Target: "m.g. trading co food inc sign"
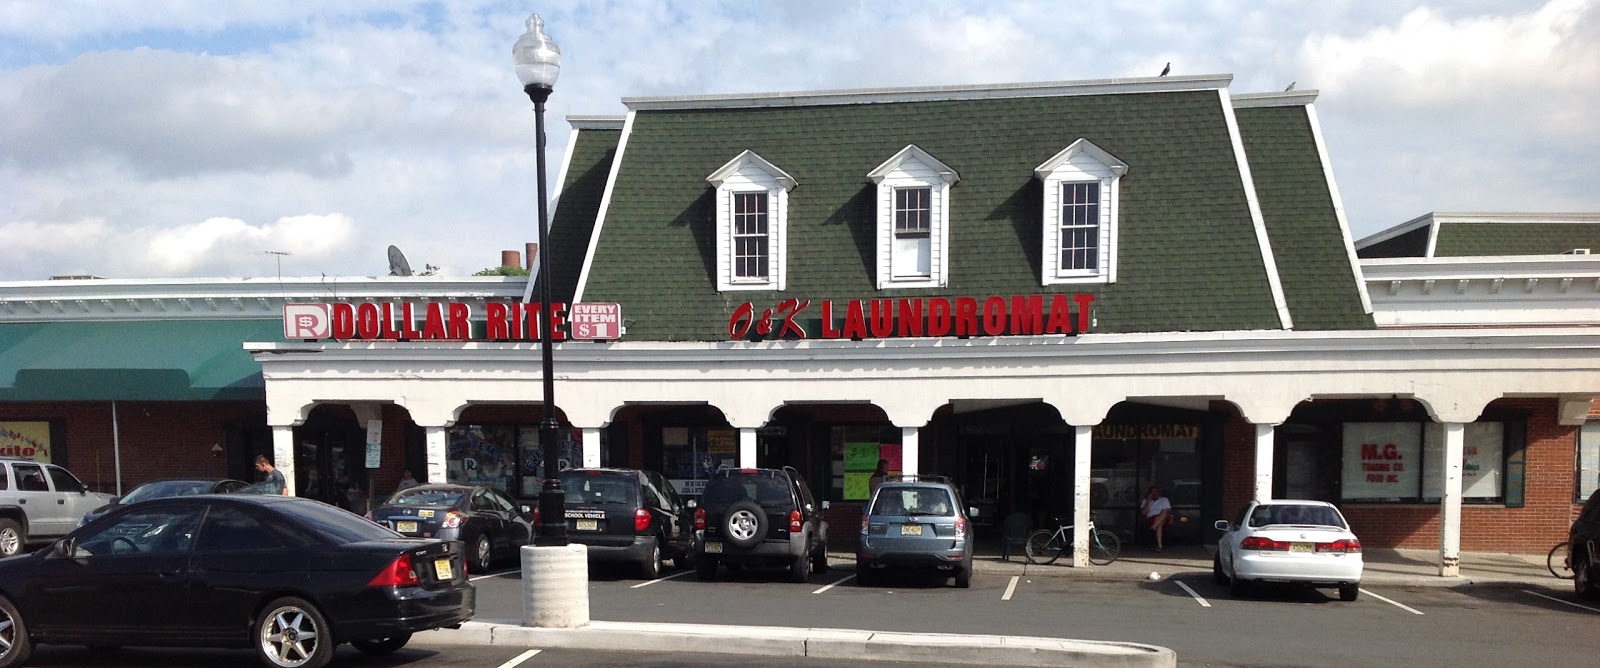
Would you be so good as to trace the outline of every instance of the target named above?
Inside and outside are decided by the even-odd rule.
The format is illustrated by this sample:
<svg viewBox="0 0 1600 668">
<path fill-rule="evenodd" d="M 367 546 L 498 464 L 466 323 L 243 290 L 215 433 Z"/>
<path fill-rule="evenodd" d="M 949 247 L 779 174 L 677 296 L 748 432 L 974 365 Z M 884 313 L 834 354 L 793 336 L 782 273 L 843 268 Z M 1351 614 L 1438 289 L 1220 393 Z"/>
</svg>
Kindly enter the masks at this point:
<svg viewBox="0 0 1600 668">
<path fill-rule="evenodd" d="M 536 341 L 540 339 L 540 303 L 486 302 L 482 317 L 475 316 L 469 304 L 454 302 L 388 303 L 368 302 L 359 304 L 339 303 L 288 304 L 284 306 L 284 336 L 289 339 L 308 340 L 395 340 Z M 620 304 L 610 303 L 551 303 L 551 341 L 578 340 L 613 340 L 621 338 L 622 322 Z"/>
<path fill-rule="evenodd" d="M 789 299 L 759 311 L 748 301 L 735 308 L 728 321 L 727 332 L 732 339 L 761 338 L 790 338 L 853 339 L 915 337 L 961 337 L 1054 334 L 1076 335 L 1088 331 L 1092 323 L 1093 293 L 1076 294 L 993 296 L 982 299 L 967 297 L 944 298 L 940 297 L 834 301 L 821 299 L 813 312 L 811 300 Z"/>
</svg>

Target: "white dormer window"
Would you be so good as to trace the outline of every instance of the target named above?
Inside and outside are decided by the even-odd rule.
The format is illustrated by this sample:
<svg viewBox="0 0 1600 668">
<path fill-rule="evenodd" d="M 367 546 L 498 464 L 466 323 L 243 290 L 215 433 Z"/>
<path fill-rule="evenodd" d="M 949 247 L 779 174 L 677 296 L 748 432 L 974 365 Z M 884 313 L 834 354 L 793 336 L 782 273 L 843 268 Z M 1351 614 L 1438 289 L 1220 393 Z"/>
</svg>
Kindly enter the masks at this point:
<svg viewBox="0 0 1600 668">
<path fill-rule="evenodd" d="M 786 283 L 787 194 L 797 183 L 792 177 L 752 151 L 746 150 L 706 178 L 716 189 L 717 282 L 719 291 L 756 290 L 784 290 Z"/>
<path fill-rule="evenodd" d="M 909 145 L 867 174 L 876 185 L 876 211 L 877 285 L 878 289 L 943 287 L 948 281 L 949 197 L 950 188 L 959 178 L 955 171 L 916 145 Z"/>
<path fill-rule="evenodd" d="M 1042 283 L 1046 285 L 1076 283 L 1115 283 L 1117 213 L 1120 178 L 1126 173 L 1129 165 L 1085 139 L 1080 139 L 1036 168 L 1035 174 L 1043 183 L 1043 268 Z"/>
</svg>

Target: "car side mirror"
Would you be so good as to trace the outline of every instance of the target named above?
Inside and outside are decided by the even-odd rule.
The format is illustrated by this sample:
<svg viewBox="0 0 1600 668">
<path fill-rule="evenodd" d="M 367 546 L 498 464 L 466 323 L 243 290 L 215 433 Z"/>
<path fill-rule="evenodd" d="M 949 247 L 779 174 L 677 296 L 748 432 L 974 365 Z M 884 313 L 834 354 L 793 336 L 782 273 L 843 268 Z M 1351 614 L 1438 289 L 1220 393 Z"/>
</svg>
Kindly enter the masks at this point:
<svg viewBox="0 0 1600 668">
<path fill-rule="evenodd" d="M 977 507 L 968 507 L 967 511 L 969 517 L 975 517 L 979 516 L 980 512 Z"/>
<path fill-rule="evenodd" d="M 526 504 L 522 504 L 520 507 L 521 512 L 526 515 L 532 513 L 532 508 Z"/>
<path fill-rule="evenodd" d="M 113 496 L 108 500 L 107 505 L 116 505 L 120 503 L 122 497 L 118 496 Z"/>
<path fill-rule="evenodd" d="M 831 504 L 830 503 L 830 502 L 826 500 L 822 502 L 822 509 L 825 511 L 829 509 Z"/>
<path fill-rule="evenodd" d="M 1231 530 L 1231 523 L 1226 520 L 1218 520 L 1214 523 L 1214 527 L 1219 530 L 1226 532 Z"/>
<path fill-rule="evenodd" d="M 697 508 L 698 506 L 697 500 L 693 499 L 689 499 L 686 504 L 687 508 L 692 509 L 690 510 Z"/>
</svg>

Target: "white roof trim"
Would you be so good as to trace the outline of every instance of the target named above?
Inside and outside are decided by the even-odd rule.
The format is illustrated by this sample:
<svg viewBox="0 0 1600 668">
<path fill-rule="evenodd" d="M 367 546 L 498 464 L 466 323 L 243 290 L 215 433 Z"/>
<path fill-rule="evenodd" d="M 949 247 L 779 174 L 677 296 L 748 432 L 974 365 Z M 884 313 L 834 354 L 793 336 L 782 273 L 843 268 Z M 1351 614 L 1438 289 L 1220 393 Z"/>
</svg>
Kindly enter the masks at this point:
<svg viewBox="0 0 1600 668">
<path fill-rule="evenodd" d="M 866 176 L 875 183 L 880 183 L 886 176 L 908 160 L 914 159 L 937 172 L 947 185 L 952 185 L 960 180 L 958 173 L 953 169 L 923 149 L 914 144 L 910 144 L 869 172 Z"/>
<path fill-rule="evenodd" d="M 1368 314 L 1373 314 L 1372 302 L 1363 277 L 1360 261 L 1356 253 L 1341 196 L 1335 180 L 1331 163 L 1320 128 L 1320 121 L 1313 104 L 1306 104 L 1305 110 L 1332 204 L 1341 235 L 1341 240 L 1353 273 L 1364 312 Z"/>
<path fill-rule="evenodd" d="M 1111 170 L 1114 175 L 1119 177 L 1125 175 L 1128 169 L 1128 165 L 1114 155 L 1098 146 L 1086 138 L 1080 138 L 1035 168 L 1036 178 L 1043 180 L 1062 165 L 1066 163 L 1078 154 L 1082 153 L 1094 159 Z"/>
<path fill-rule="evenodd" d="M 1295 91 L 1241 94 L 1231 97 L 1234 109 L 1252 108 L 1308 106 L 1318 97 L 1319 91 L 1313 89 L 1304 91 Z"/>
<path fill-rule="evenodd" d="M 1600 213 L 1576 212 L 1558 212 L 1554 213 L 1534 212 L 1434 212 L 1430 214 L 1437 223 L 1473 223 L 1518 224 L 1538 223 L 1547 224 L 1591 224 L 1600 223 Z"/>
<path fill-rule="evenodd" d="M 1281 325 L 1285 329 L 1293 329 L 1293 324 L 1273 252 L 1245 151 L 1242 138 L 1227 89 L 1218 89 L 1219 99 L 1227 126 L 1241 179 L 1241 186 L 1246 196 L 1248 207 L 1260 250 L 1274 305 L 1278 313 Z"/>
<path fill-rule="evenodd" d="M 623 115 L 568 115 L 566 119 L 571 127 L 575 129 L 622 130 L 627 117 Z"/>
<path fill-rule="evenodd" d="M 791 191 L 798 183 L 793 177 L 783 170 L 753 151 L 747 149 L 713 172 L 706 180 L 716 186 L 720 187 L 724 181 L 747 165 L 751 165 L 767 173 L 782 185 L 785 191 Z"/>
<path fill-rule="evenodd" d="M 1231 83 L 1232 75 L 1191 75 L 1179 76 L 979 85 L 850 89 L 744 94 L 647 97 L 623 97 L 622 102 L 631 110 L 782 107 L 961 100 L 1194 91 L 1225 88 Z"/>
<path fill-rule="evenodd" d="M 635 119 L 635 114 L 630 112 L 627 116 L 614 156 L 594 225 L 572 301 L 576 303 L 582 302 L 592 268 L 592 264 L 612 199 L 620 168 L 623 163 L 625 152 Z"/>
<path fill-rule="evenodd" d="M 548 242 L 548 231 L 554 229 L 557 210 L 580 132 L 580 128 L 574 125 L 570 131 L 549 205 L 549 226 L 546 237 Z M 534 287 L 541 270 L 539 264 L 545 255 L 545 249 L 537 248 L 537 258 L 525 258 L 525 264 L 530 267 L 529 275 L 523 296 L 523 303 L 532 303 Z"/>
</svg>

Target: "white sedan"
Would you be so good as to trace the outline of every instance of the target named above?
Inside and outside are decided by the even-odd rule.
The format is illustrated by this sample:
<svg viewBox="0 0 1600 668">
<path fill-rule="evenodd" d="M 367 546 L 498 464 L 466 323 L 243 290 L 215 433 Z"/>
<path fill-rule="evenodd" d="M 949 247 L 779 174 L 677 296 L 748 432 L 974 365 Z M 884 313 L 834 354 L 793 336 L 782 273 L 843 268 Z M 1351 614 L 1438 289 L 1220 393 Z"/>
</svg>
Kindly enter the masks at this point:
<svg viewBox="0 0 1600 668">
<path fill-rule="evenodd" d="M 1214 578 L 1218 584 L 1231 584 L 1230 592 L 1236 597 L 1246 594 L 1251 584 L 1258 582 L 1293 583 L 1316 587 L 1337 587 L 1342 601 L 1354 601 L 1358 598 L 1363 565 L 1360 543 L 1337 508 L 1326 502 L 1309 500 L 1270 500 L 1250 502 L 1233 521 L 1219 520 L 1214 526 L 1223 532 L 1214 561 Z"/>
</svg>

